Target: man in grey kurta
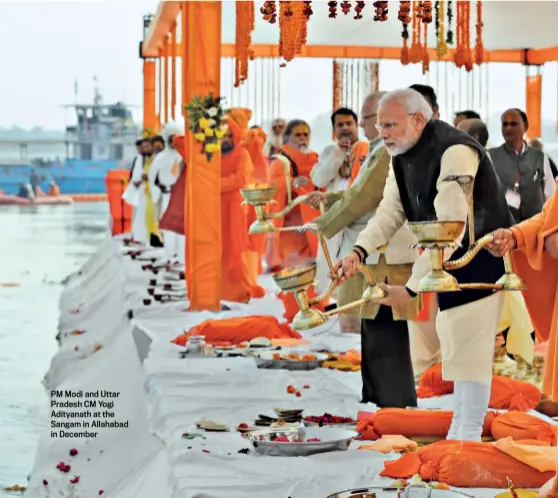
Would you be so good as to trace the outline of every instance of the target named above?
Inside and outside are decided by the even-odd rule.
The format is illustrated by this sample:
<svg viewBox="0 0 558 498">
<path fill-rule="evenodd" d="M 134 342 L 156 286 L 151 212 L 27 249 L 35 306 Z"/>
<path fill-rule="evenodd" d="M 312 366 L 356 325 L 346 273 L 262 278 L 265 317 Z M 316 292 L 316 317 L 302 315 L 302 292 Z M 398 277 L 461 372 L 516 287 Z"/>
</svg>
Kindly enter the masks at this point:
<svg viewBox="0 0 558 498">
<path fill-rule="evenodd" d="M 540 212 L 546 199 L 550 198 L 556 189 L 548 156 L 541 151 L 527 145 L 523 138 L 529 127 L 527 115 L 519 109 L 509 109 L 502 114 L 502 132 L 505 142 L 501 146 L 493 148 L 488 151 L 497 174 L 506 192 L 506 200 L 516 221 L 520 222 L 531 217 Z"/>
</svg>

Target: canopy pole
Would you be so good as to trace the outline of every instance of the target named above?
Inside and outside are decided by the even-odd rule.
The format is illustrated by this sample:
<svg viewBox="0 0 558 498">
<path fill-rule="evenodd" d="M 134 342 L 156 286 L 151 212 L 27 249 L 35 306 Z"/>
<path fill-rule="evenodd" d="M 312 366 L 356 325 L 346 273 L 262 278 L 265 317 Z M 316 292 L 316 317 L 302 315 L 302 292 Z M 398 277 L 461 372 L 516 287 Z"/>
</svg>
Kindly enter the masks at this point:
<svg viewBox="0 0 558 498">
<path fill-rule="evenodd" d="M 171 111 L 170 109 L 171 119 L 174 121 L 176 118 L 176 69 L 177 47 L 177 40 L 176 31 L 177 25 L 174 23 L 171 30 Z"/>
<path fill-rule="evenodd" d="M 185 223 L 186 245 L 187 279 L 190 310 L 221 310 L 221 266 L 222 252 L 221 221 L 221 156 L 220 151 L 215 152 L 210 162 L 186 124 L 187 162 L 187 179 L 185 189 Z M 221 21 L 222 1 L 207 1 L 201 2 L 183 1 L 182 5 L 186 24 L 183 34 L 186 44 L 186 72 L 183 82 L 186 86 L 185 96 L 187 104 L 195 97 L 203 98 L 211 93 L 216 97 L 220 95 Z"/>
</svg>

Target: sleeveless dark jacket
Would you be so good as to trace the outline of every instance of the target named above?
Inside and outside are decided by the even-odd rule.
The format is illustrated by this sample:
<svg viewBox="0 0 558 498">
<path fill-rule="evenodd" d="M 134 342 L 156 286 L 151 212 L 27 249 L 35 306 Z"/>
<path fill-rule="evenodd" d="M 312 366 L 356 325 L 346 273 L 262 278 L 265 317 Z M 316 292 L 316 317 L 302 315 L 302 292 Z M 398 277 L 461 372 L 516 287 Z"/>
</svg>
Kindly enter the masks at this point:
<svg viewBox="0 0 558 498">
<path fill-rule="evenodd" d="M 504 189 L 484 148 L 473 138 L 442 121 L 432 120 L 427 124 L 418 143 L 407 152 L 392 158 L 392 164 L 406 218 L 410 222 L 437 220 L 434 204 L 441 167 L 441 158 L 447 149 L 455 145 L 466 145 L 476 150 L 479 157 L 479 165 L 473 189 L 474 208 L 475 236 L 477 240 L 496 229 L 510 227 L 514 222 L 506 201 Z M 486 250 L 481 250 L 468 266 L 451 272 L 460 283 L 495 283 L 504 273 L 503 259 L 492 257 Z M 478 300 L 490 295 L 493 291 L 466 290 L 458 292 L 438 293 L 438 302 L 441 311 Z M 453 254 L 450 260 L 459 259 L 469 246 L 468 226 L 460 247 Z"/>
</svg>

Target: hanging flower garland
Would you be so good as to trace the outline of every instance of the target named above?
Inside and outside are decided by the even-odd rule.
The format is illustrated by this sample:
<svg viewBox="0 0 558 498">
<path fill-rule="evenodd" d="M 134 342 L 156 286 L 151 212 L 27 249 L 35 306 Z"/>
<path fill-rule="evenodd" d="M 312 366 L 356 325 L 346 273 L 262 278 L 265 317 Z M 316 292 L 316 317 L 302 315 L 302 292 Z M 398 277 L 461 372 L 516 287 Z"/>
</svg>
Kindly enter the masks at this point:
<svg viewBox="0 0 558 498">
<path fill-rule="evenodd" d="M 445 34 L 445 15 L 444 11 L 445 1 L 436 2 L 436 39 L 437 37 L 436 53 L 438 58 L 441 58 L 448 53 L 448 48 L 446 39 Z"/>
<path fill-rule="evenodd" d="M 477 0 L 477 5 L 476 3 L 477 11 L 476 33 L 475 56 L 475 61 L 477 65 L 481 65 L 484 61 L 484 49 L 482 35 L 483 28 L 482 13 L 483 6 L 481 0 Z"/>
<path fill-rule="evenodd" d="M 263 6 L 261 7 L 260 11 L 263 16 L 263 19 L 271 24 L 275 24 L 277 20 L 276 5 L 276 1 L 265 1 Z"/>
<path fill-rule="evenodd" d="M 336 18 L 337 16 L 337 6 L 338 2 L 336 1 L 329 1 L 328 4 L 329 15 L 327 16 L 330 18 Z"/>
<path fill-rule="evenodd" d="M 299 45 L 297 48 L 297 54 L 300 54 L 302 48 L 306 45 L 307 41 L 307 33 L 308 35 L 307 25 L 313 13 L 311 6 L 312 1 L 302 1 L 301 20 L 300 19 L 301 26 L 301 33 L 299 39 L 300 40 Z"/>
<path fill-rule="evenodd" d="M 343 13 L 344 15 L 348 15 L 350 13 L 351 9 L 351 4 L 349 1 L 345 0 L 346 1 L 342 1 L 340 5 Z"/>
<path fill-rule="evenodd" d="M 227 133 L 227 126 L 225 122 L 226 111 L 222 108 L 223 97 L 214 97 L 212 93 L 205 97 L 194 97 L 190 103 L 185 106 L 189 129 L 193 132 L 195 140 L 201 144 L 202 148 L 201 152 L 206 154 L 207 160 L 211 161 L 213 154 L 221 149 L 221 138 Z"/>
<path fill-rule="evenodd" d="M 423 2 L 414 2 L 412 26 L 412 43 L 409 54 L 410 55 L 409 59 L 411 63 L 419 63 L 422 59 L 421 32 L 421 21 L 424 16 L 423 7 Z"/>
<path fill-rule="evenodd" d="M 388 20 L 388 1 L 377 1 L 373 3 L 373 5 L 375 9 L 374 21 L 384 22 Z"/>
<path fill-rule="evenodd" d="M 306 5 L 302 2 L 294 2 L 294 8 L 293 6 L 294 16 L 292 17 L 296 18 L 296 25 L 297 32 L 295 36 L 295 55 L 301 55 L 302 51 L 302 48 L 306 45 L 308 32 L 307 28 L 307 24 L 309 20 L 309 16 L 306 15 Z"/>
<path fill-rule="evenodd" d="M 401 52 L 401 63 L 405 65 L 409 64 L 409 52 L 408 43 L 409 35 L 408 26 L 411 22 L 410 12 L 411 12 L 411 1 L 400 1 L 398 16 L 398 20 L 402 23 L 403 30 L 401 35 L 403 40 L 403 46 Z"/>
<path fill-rule="evenodd" d="M 430 59 L 428 49 L 428 27 L 432 22 L 432 2 L 430 1 L 418 2 L 422 4 L 422 10 L 423 18 L 422 16 L 423 30 L 422 53 L 422 67 L 423 75 L 427 73 L 429 69 Z"/>
<path fill-rule="evenodd" d="M 471 49 L 470 13 L 470 7 L 471 3 L 467 1 L 468 2 L 461 2 L 465 5 L 463 6 L 464 20 L 464 30 L 463 34 L 464 48 L 463 56 L 464 54 L 464 64 L 467 71 L 470 72 L 473 68 L 473 57 Z"/>
<path fill-rule="evenodd" d="M 448 32 L 447 31 L 446 43 L 451 46 L 454 42 L 454 34 L 452 30 L 453 9 L 452 8 L 452 0 L 448 0 L 447 13 L 447 26 Z"/>
<path fill-rule="evenodd" d="M 465 28 L 464 13 L 464 2 L 457 2 L 457 8 L 456 31 L 456 48 L 454 60 L 455 63 L 458 68 L 462 68 L 465 62 L 464 49 L 464 32 Z"/>
<path fill-rule="evenodd" d="M 354 9 L 356 13 L 356 14 L 354 17 L 355 20 L 359 20 L 363 18 L 362 14 L 362 10 L 363 10 L 365 6 L 365 2 L 363 1 L 356 1 L 356 5 Z M 386 13 L 387 15 L 387 11 L 386 9 Z"/>
<path fill-rule="evenodd" d="M 255 27 L 255 10 L 254 1 L 236 0 L 236 37 L 235 80 L 234 87 L 238 87 L 248 78 L 248 62 L 251 55 L 252 33 Z"/>
</svg>

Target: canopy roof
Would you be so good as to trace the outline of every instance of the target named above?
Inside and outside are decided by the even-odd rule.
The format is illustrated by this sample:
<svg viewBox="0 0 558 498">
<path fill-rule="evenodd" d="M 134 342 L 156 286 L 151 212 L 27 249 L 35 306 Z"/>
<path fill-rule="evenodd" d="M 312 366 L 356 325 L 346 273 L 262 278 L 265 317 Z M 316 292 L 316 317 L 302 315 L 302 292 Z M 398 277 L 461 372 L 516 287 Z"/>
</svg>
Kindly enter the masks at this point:
<svg viewBox="0 0 558 498">
<path fill-rule="evenodd" d="M 503 50 L 519 50 L 552 48 L 558 44 L 553 24 L 558 16 L 558 2 L 540 1 L 519 2 L 515 1 L 483 1 L 483 43 L 486 51 Z M 373 2 L 367 0 L 363 12 L 363 19 L 355 20 L 353 11 L 345 16 L 338 7 L 337 19 L 328 18 L 328 6 L 326 1 L 312 1 L 313 14 L 308 24 L 308 46 L 314 45 L 336 47 L 346 46 L 359 47 L 378 47 L 397 48 L 402 46 L 401 31 L 401 23 L 397 18 L 399 2 L 389 1 L 389 13 L 387 22 L 377 22 L 373 20 L 374 14 Z M 170 29 L 170 24 L 178 17 L 181 2 L 161 2 L 153 23 L 146 37 L 143 55 L 152 57 L 157 55 L 156 50 L 162 46 L 162 40 Z M 264 21 L 259 10 L 264 2 L 256 1 L 256 27 L 252 35 L 252 45 L 277 45 L 279 40 L 279 25 Z M 222 1 L 222 43 L 227 45 L 235 43 L 236 24 L 235 1 Z M 476 1 L 471 1 L 471 40 L 474 47 L 476 27 Z M 434 21 L 429 27 L 429 47 L 435 47 L 436 43 Z M 456 1 L 452 1 L 453 17 L 452 28 L 455 33 Z M 168 21 L 168 17 L 173 17 L 173 21 Z"/>
</svg>

